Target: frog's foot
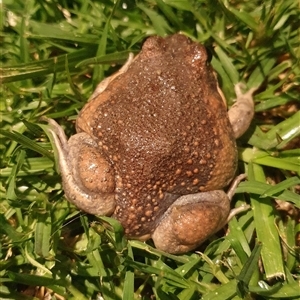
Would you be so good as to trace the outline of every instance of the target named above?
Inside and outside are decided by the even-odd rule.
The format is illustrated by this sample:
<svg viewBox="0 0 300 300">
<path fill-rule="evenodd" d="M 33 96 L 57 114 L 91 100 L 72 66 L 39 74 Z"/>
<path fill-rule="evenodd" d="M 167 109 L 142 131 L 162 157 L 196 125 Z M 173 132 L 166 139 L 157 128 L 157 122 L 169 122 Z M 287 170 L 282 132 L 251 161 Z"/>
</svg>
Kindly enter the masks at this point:
<svg viewBox="0 0 300 300">
<path fill-rule="evenodd" d="M 252 96 L 256 89 L 257 88 L 253 88 L 249 89 L 246 93 L 242 93 L 243 84 L 239 83 L 235 86 L 235 90 L 237 97 L 236 101 L 233 105 L 228 112 L 229 119 L 232 126 L 234 132 L 235 138 L 238 138 L 244 134 L 249 127 L 254 115 L 254 102 Z"/>
<path fill-rule="evenodd" d="M 224 191 L 216 190 L 217 191 L 206 192 L 182 196 L 176 200 L 166 212 L 160 221 L 152 236 L 155 246 L 159 249 L 170 253 L 177 254 L 188 252 L 196 248 L 208 238 L 223 227 L 226 223 L 230 210 L 230 201 Z"/>
<path fill-rule="evenodd" d="M 97 143 L 86 133 L 79 133 L 71 137 L 68 142 L 63 130 L 54 120 L 43 117 L 42 119 L 50 125 L 49 131 L 53 138 L 58 153 L 59 167 L 61 174 L 66 198 L 72 203 L 82 210 L 89 213 L 97 215 L 111 215 L 115 208 L 114 192 L 115 188 L 114 173 L 111 167 L 99 152 Z"/>
</svg>

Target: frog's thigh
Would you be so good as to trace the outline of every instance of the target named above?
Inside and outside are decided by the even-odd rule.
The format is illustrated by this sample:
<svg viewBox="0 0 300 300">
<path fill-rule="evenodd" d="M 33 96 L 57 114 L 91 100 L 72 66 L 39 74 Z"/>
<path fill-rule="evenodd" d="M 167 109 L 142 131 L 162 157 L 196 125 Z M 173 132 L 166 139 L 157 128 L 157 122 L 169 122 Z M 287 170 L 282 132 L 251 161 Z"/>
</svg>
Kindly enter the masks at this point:
<svg viewBox="0 0 300 300">
<path fill-rule="evenodd" d="M 224 226 L 230 211 L 230 201 L 225 192 L 221 190 L 206 192 L 182 196 L 175 201 L 166 212 L 154 232 L 152 238 L 157 248 L 164 251 L 175 254 L 183 253 L 194 249 L 207 239 L 210 236 Z"/>
<path fill-rule="evenodd" d="M 114 193 L 115 189 L 114 172 L 112 168 L 108 162 L 99 151 L 97 143 L 86 133 L 78 133 L 70 138 L 68 142 L 68 152 L 67 161 L 64 165 L 60 167 L 63 179 L 64 190 L 67 198 L 79 208 L 89 213 L 97 215 L 110 215 L 113 213 L 115 206 Z"/>
</svg>

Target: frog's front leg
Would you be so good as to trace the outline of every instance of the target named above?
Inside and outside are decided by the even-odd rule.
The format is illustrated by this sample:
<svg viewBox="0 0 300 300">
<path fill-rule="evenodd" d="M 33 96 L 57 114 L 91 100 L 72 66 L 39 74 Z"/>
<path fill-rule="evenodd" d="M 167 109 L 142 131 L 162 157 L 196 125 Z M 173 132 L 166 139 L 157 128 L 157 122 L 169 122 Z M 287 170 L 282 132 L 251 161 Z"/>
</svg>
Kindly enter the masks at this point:
<svg viewBox="0 0 300 300">
<path fill-rule="evenodd" d="M 102 80 L 97 86 L 95 90 L 89 99 L 89 101 L 90 101 L 95 98 L 96 98 L 106 89 L 109 84 L 119 76 L 125 73 L 126 72 L 133 61 L 134 59 L 134 54 L 130 52 L 128 58 L 126 62 L 117 72 L 110 76 Z"/>
<path fill-rule="evenodd" d="M 236 139 L 243 135 L 249 127 L 254 115 L 254 102 L 252 96 L 256 89 L 257 88 L 253 88 L 249 89 L 246 93 L 242 93 L 242 89 L 243 85 L 240 83 L 235 85 L 235 90 L 237 97 L 236 101 L 228 111 L 228 116 Z"/>
<path fill-rule="evenodd" d="M 50 119 L 44 118 L 50 125 L 50 131 L 53 137 L 59 156 L 59 167 L 61 174 L 66 198 L 80 209 L 88 213 L 99 215 L 110 215 L 114 212 L 115 206 L 115 179 L 113 169 L 108 162 L 99 151 L 97 143 L 86 133 L 79 133 L 73 136 L 67 141 L 66 137 L 63 130 L 54 120 Z"/>
</svg>

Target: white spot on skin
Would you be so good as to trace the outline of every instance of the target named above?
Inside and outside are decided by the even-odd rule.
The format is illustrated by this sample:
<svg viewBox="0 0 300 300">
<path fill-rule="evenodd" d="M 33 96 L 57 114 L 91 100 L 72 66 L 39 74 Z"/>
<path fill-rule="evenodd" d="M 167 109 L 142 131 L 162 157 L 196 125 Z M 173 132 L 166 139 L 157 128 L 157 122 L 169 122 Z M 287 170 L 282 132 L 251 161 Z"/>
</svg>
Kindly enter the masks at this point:
<svg viewBox="0 0 300 300">
<path fill-rule="evenodd" d="M 192 62 L 194 62 L 201 59 L 201 51 L 197 51 L 192 60 Z"/>
</svg>

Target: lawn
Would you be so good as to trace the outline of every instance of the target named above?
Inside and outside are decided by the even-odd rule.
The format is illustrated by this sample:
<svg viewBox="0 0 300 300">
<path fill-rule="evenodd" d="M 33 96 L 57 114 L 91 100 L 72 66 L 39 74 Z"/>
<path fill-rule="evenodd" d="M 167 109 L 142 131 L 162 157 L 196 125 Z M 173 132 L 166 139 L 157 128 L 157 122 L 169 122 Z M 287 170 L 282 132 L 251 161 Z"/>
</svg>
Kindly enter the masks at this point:
<svg viewBox="0 0 300 300">
<path fill-rule="evenodd" d="M 208 1 L 184 0 L 113 1 L 65 0 L 1 0 L 1 40 L 0 159 L 0 299 L 185 299 L 299 299 L 300 291 L 299 235 L 300 181 L 300 64 L 300 13 L 299 2 L 294 0 L 237 1 L 219 0 Z M 179 32 L 206 46 L 211 56 L 211 64 L 217 73 L 219 82 L 230 107 L 235 99 L 234 86 L 241 81 L 249 89 L 254 87 L 255 116 L 250 128 L 237 142 L 239 155 L 239 173 L 247 172 L 247 179 L 238 186 L 231 207 L 249 204 L 250 208 L 233 218 L 226 227 L 194 251 L 181 255 L 173 255 L 156 250 L 151 241 L 146 243 L 133 240 L 127 240 L 119 223 L 112 218 L 87 215 L 65 200 L 57 164 L 57 156 L 49 134 L 49 126 L 41 120 L 42 115 L 55 119 L 66 131 L 67 136 L 74 134 L 76 117 L 99 82 L 119 69 L 131 53 L 138 54 L 146 37 L 154 35 L 164 36 Z"/>
</svg>

